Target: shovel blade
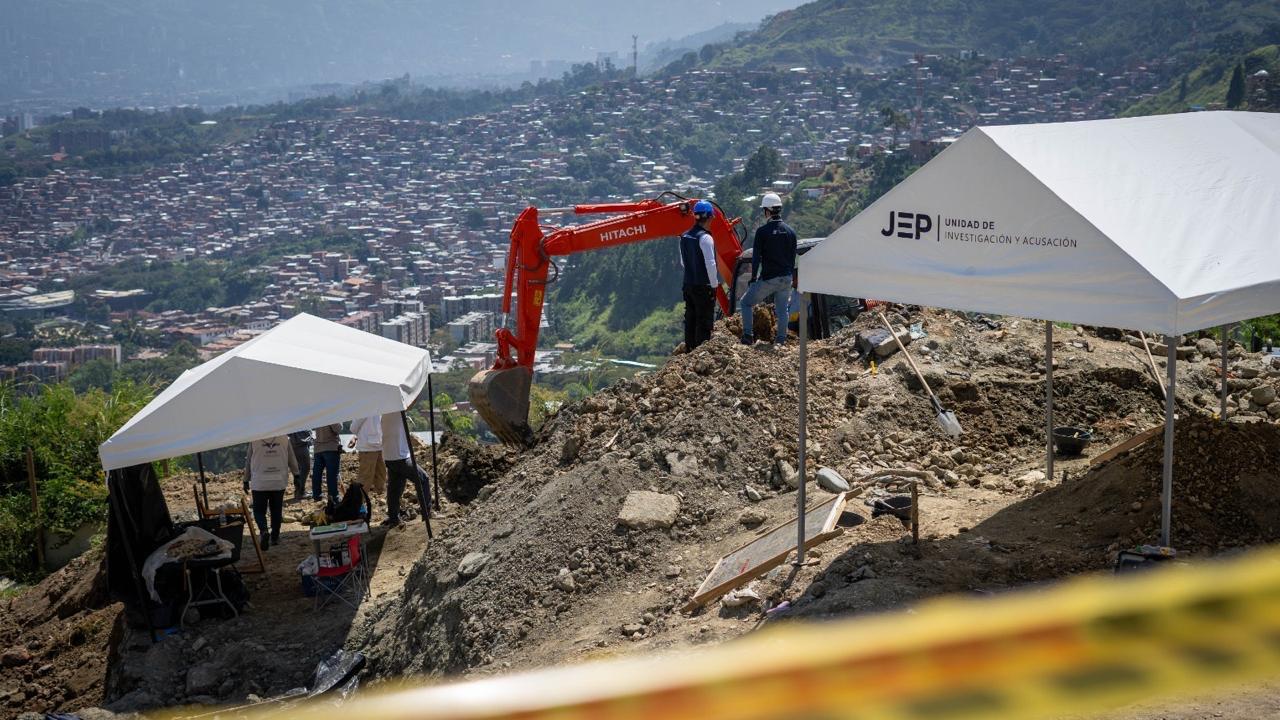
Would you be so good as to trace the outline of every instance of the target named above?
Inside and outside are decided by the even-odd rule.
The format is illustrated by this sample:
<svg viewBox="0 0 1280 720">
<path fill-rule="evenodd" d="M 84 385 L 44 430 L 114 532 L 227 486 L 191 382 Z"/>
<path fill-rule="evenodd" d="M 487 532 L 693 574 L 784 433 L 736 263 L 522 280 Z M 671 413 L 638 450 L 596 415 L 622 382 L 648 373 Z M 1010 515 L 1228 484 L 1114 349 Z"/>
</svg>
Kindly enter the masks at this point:
<svg viewBox="0 0 1280 720">
<path fill-rule="evenodd" d="M 963 429 L 954 413 L 948 410 L 943 410 L 938 413 L 937 420 L 940 426 L 946 435 L 953 437 L 957 437 L 963 433 Z"/>
</svg>

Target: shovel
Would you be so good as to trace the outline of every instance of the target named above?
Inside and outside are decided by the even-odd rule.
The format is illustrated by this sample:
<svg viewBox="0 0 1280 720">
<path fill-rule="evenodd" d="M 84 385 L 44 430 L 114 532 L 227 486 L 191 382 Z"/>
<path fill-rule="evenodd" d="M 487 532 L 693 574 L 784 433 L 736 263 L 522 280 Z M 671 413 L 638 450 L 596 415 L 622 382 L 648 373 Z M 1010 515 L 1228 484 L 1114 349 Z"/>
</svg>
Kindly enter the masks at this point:
<svg viewBox="0 0 1280 720">
<path fill-rule="evenodd" d="M 897 335 L 896 331 L 882 310 L 876 309 L 877 313 L 882 322 L 889 331 L 898 347 L 904 355 L 926 392 L 936 413 L 936 419 L 945 434 L 952 437 L 957 437 L 964 431 L 954 413 L 945 409 L 930 387 L 915 363 L 913 358 Z"/>
</svg>

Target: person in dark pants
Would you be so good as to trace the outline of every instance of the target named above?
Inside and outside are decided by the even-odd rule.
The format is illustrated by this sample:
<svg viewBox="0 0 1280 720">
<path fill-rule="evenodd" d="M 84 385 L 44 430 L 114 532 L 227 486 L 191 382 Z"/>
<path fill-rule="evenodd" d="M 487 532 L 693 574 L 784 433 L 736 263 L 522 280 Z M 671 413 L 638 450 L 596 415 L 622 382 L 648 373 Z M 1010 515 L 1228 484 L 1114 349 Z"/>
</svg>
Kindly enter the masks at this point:
<svg viewBox="0 0 1280 720">
<path fill-rule="evenodd" d="M 754 240 L 752 258 L 752 280 L 740 303 L 742 326 L 741 343 L 748 345 L 754 344 L 753 309 L 755 305 L 773 295 L 777 325 L 774 343 L 778 346 L 785 344 L 790 313 L 789 306 L 794 285 L 797 248 L 797 236 L 793 229 L 781 220 L 782 200 L 776 193 L 767 193 L 760 204 L 767 221 L 757 229 Z"/>
<path fill-rule="evenodd" d="M 714 319 L 713 310 L 716 289 L 720 284 L 716 263 L 714 241 L 707 229 L 714 215 L 714 206 L 704 199 L 694 204 L 695 225 L 680 237 L 680 257 L 683 270 L 683 296 L 685 304 L 684 321 L 685 349 L 690 352 L 710 338 Z"/>
<path fill-rule="evenodd" d="M 294 486 L 294 499 L 304 498 L 305 492 L 305 483 L 311 469 L 311 433 L 308 429 L 289 433 L 290 442 L 298 465 L 298 471 L 293 474 Z"/>
<path fill-rule="evenodd" d="M 403 421 L 399 413 L 386 413 L 381 418 L 382 442 L 382 452 L 387 471 L 387 517 L 381 524 L 388 527 L 397 527 L 400 523 L 400 509 L 403 492 L 410 483 L 415 483 L 416 490 L 418 481 L 410 456 L 411 451 L 409 440 L 405 433 Z"/>
<path fill-rule="evenodd" d="M 278 544 L 282 519 L 283 498 L 291 475 L 298 472 L 297 462 L 288 437 L 282 435 L 249 442 L 244 478 L 244 489 L 252 493 L 253 514 L 261 536 L 261 548 L 266 551 L 273 543 Z M 270 514 L 270 525 L 268 526 L 268 510 Z"/>
<path fill-rule="evenodd" d="M 336 502 L 340 501 L 338 480 L 341 449 L 341 441 L 339 436 L 341 424 L 332 424 L 315 429 L 313 472 L 312 477 L 312 500 L 317 501 L 321 499 L 321 480 L 327 475 L 326 485 L 327 497 Z"/>
</svg>

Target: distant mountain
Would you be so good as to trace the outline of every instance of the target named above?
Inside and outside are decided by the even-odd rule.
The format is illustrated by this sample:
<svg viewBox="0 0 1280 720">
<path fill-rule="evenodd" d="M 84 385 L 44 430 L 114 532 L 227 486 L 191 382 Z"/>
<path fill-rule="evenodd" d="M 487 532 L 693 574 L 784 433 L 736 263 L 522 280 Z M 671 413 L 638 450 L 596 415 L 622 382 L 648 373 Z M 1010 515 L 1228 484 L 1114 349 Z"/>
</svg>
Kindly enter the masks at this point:
<svg viewBox="0 0 1280 720">
<path fill-rule="evenodd" d="M 759 23 L 737 23 L 731 22 L 722 24 L 707 30 L 678 39 L 661 41 L 647 45 L 639 54 L 639 69 L 642 74 L 659 69 L 691 52 L 696 53 L 708 44 L 724 43 L 730 41 L 739 33 L 747 33 L 759 28 Z"/>
<path fill-rule="evenodd" d="M 1198 46 L 1207 48 L 1217 36 L 1232 33 L 1254 34 L 1263 27 L 1280 22 L 1280 3 L 1275 0 L 1034 0 L 818 0 L 775 15 L 743 42 L 722 49 L 708 64 L 755 67 L 776 66 L 865 66 L 899 65 L 916 52 L 951 52 L 966 49 L 990 53 L 1024 53 L 1041 55 L 1070 51 L 1075 57 L 1102 62 L 1160 58 Z"/>
<path fill-rule="evenodd" d="M 193 0 L 0 0 L 0 109 L 16 100 L 79 98 L 98 107 L 123 102 L 173 102 L 173 98 L 249 95 L 251 91 L 326 83 L 355 83 L 409 75 L 470 77 L 529 72 L 533 61 L 585 62 L 613 52 L 615 64 L 629 64 L 633 33 L 643 43 L 711 28 L 726 22 L 754 21 L 800 0 L 651 0 L 643 4 L 621 0 L 471 0 Z"/>
</svg>

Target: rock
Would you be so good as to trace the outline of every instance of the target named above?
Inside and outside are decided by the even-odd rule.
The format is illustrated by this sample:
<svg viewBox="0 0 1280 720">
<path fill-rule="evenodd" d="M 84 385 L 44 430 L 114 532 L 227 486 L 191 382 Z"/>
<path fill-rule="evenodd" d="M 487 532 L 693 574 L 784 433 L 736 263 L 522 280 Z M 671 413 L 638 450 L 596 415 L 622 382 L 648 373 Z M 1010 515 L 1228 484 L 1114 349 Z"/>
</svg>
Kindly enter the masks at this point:
<svg viewBox="0 0 1280 720">
<path fill-rule="evenodd" d="M 757 510 L 748 508 L 740 512 L 738 519 L 739 523 L 747 527 L 755 527 L 760 525 L 766 520 L 766 516 L 761 512 Z"/>
<path fill-rule="evenodd" d="M 1280 417 L 1280 401 L 1269 404 L 1266 408 L 1267 413 L 1272 417 Z"/>
<path fill-rule="evenodd" d="M 760 502 L 763 498 L 763 494 L 751 485 L 745 485 L 744 493 L 747 499 L 752 502 Z"/>
<path fill-rule="evenodd" d="M 626 637 L 632 637 L 644 632 L 644 625 L 640 623 L 629 623 L 622 626 L 621 629 L 622 634 Z"/>
<path fill-rule="evenodd" d="M 15 646 L 4 651 L 0 656 L 0 667 L 11 668 L 27 664 L 31 659 L 31 654 L 25 647 L 19 646 Z"/>
<path fill-rule="evenodd" d="M 798 489 L 800 481 L 798 473 L 792 465 L 785 459 L 779 459 L 777 462 L 778 473 L 784 483 L 793 489 Z"/>
<path fill-rule="evenodd" d="M 874 328 L 858 333 L 856 339 L 857 346 L 865 356 L 872 354 L 877 358 L 883 359 L 899 351 L 898 344 L 891 333 L 886 328 Z M 898 338 L 904 346 L 911 342 L 911 337 L 909 329 L 900 327 L 898 331 Z"/>
<path fill-rule="evenodd" d="M 1196 342 L 1195 349 L 1202 355 L 1206 357 L 1213 357 L 1219 355 L 1219 349 L 1217 344 L 1212 338 L 1202 338 Z"/>
<path fill-rule="evenodd" d="M 1262 373 L 1258 368 L 1250 366 L 1241 365 L 1236 368 L 1236 372 L 1240 375 L 1241 378 L 1248 379 L 1255 379 Z"/>
<path fill-rule="evenodd" d="M 221 665 L 215 661 L 208 661 L 195 666 L 188 670 L 186 678 L 186 695 L 194 695 L 207 693 L 218 687 L 224 679 L 224 671 Z"/>
<path fill-rule="evenodd" d="M 679 500 L 676 496 L 649 491 L 632 491 L 626 498 L 617 519 L 618 523 L 625 527 L 637 530 L 662 529 L 671 527 L 677 518 L 679 510 Z"/>
<path fill-rule="evenodd" d="M 694 474 L 698 468 L 698 461 L 696 457 L 692 455 L 686 455 L 673 451 L 665 454 L 664 459 L 672 475 L 678 477 L 685 477 Z"/>
<path fill-rule="evenodd" d="M 580 439 L 575 435 L 571 435 L 565 439 L 561 448 L 560 457 L 561 464 L 571 464 L 577 457 L 580 450 Z"/>
<path fill-rule="evenodd" d="M 851 487 L 847 481 L 835 470 L 827 467 L 822 467 L 817 472 L 817 482 L 820 487 L 825 490 L 832 493 L 840 493 L 848 491 Z"/>
<path fill-rule="evenodd" d="M 1180 346 L 1175 349 L 1178 360 L 1188 360 L 1193 358 L 1197 352 L 1197 347 L 1193 346 Z"/>
<path fill-rule="evenodd" d="M 672 578 L 679 577 L 682 571 L 681 567 L 674 565 L 669 565 L 664 573 L 665 577 Z"/>
<path fill-rule="evenodd" d="M 556 576 L 552 580 L 553 587 L 564 592 L 570 593 L 576 591 L 576 582 L 571 572 L 568 568 L 561 568 Z"/>
<path fill-rule="evenodd" d="M 458 575 L 464 578 L 470 578 L 479 574 L 491 559 L 491 555 L 483 552 L 470 552 L 462 558 L 457 569 Z"/>
<path fill-rule="evenodd" d="M 1253 404 L 1265 407 L 1276 401 L 1276 391 L 1274 387 L 1266 385 L 1262 385 L 1253 389 L 1249 398 Z"/>
<path fill-rule="evenodd" d="M 198 652 L 205 647 L 208 643 L 207 639 L 203 636 L 199 636 L 193 641 L 192 646 L 192 651 Z"/>
<path fill-rule="evenodd" d="M 1044 470 L 1031 470 L 1024 473 L 1014 480 L 1014 484 L 1020 487 L 1030 485 L 1034 487 L 1037 483 L 1043 482 L 1047 479 Z"/>
<path fill-rule="evenodd" d="M 736 608 L 751 603 L 759 602 L 763 599 L 753 583 L 747 587 L 735 589 L 722 597 L 721 603 L 724 607 L 731 608 Z"/>
<path fill-rule="evenodd" d="M 872 568 L 868 565 L 862 565 L 847 577 L 851 582 L 855 582 L 863 580 L 876 578 L 876 574 Z"/>
</svg>

